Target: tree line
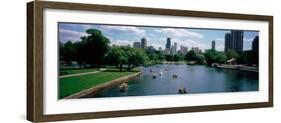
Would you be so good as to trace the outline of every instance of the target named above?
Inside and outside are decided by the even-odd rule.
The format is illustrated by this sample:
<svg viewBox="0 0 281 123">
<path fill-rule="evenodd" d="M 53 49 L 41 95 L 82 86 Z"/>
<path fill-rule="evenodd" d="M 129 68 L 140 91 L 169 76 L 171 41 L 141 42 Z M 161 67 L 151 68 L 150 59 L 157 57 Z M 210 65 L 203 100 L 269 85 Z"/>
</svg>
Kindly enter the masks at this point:
<svg viewBox="0 0 281 123">
<path fill-rule="evenodd" d="M 74 42 L 69 41 L 65 43 L 59 43 L 59 60 L 64 62 L 60 64 L 71 65 L 72 61 L 76 61 L 80 68 L 91 67 L 99 68 L 105 65 L 113 65 L 117 67 L 121 71 L 125 70 L 130 71 L 135 67 L 142 65 L 151 65 L 159 63 L 163 61 L 194 61 L 198 64 L 206 64 L 210 65 L 213 63 L 218 63 L 222 64 L 227 62 L 227 60 L 234 58 L 236 59 L 238 64 L 247 64 L 249 65 L 254 64 L 258 64 L 258 53 L 253 51 L 245 51 L 238 53 L 232 50 L 229 50 L 226 52 L 217 51 L 213 49 L 207 50 L 204 53 L 200 52 L 196 52 L 195 50 L 191 50 L 184 54 L 179 52 L 175 54 L 164 54 L 163 51 L 138 48 L 133 48 L 129 46 L 110 46 L 110 41 L 107 37 L 103 35 L 101 31 L 97 29 L 88 29 L 86 32 L 88 36 L 83 36 L 80 41 Z"/>
</svg>

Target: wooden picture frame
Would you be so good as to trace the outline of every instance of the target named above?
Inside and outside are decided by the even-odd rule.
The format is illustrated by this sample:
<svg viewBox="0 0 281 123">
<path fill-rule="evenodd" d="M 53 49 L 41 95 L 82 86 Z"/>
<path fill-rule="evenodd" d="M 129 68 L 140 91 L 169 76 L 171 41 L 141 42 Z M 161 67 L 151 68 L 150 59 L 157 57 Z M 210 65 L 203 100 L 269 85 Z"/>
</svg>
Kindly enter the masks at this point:
<svg viewBox="0 0 281 123">
<path fill-rule="evenodd" d="M 228 13 L 208 12 L 196 11 L 178 10 L 164 9 L 148 8 L 134 7 L 118 6 L 100 5 L 90 4 L 70 3 L 56 2 L 34 1 L 27 3 L 27 120 L 34 122 L 60 121 L 65 120 L 74 120 L 87 119 L 102 118 L 115 117 L 132 116 L 149 115 L 164 114 L 177 113 L 194 112 L 211 111 L 220 110 L 243 109 L 248 108 L 273 107 L 273 16 L 238 14 Z M 157 108 L 146 109 L 128 110 L 113 111 L 91 112 L 78 113 L 56 114 L 44 114 L 44 88 L 43 80 L 44 76 L 43 72 L 44 52 L 44 42 L 43 38 L 44 34 L 43 30 L 44 18 L 43 13 L 45 9 L 52 9 L 73 10 L 106 12 L 139 14 L 154 15 L 166 15 L 171 16 L 213 18 L 225 19 L 240 20 L 248 20 L 268 22 L 268 38 L 269 44 L 268 53 L 268 101 L 262 102 L 231 104 L 196 106 L 189 106 Z"/>
</svg>

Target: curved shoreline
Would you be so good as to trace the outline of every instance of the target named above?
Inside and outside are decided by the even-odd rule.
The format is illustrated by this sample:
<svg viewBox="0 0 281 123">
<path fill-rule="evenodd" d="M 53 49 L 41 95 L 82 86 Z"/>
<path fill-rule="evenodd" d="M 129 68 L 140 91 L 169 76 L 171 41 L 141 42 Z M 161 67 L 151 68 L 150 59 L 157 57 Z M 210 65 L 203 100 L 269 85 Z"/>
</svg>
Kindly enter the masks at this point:
<svg viewBox="0 0 281 123">
<path fill-rule="evenodd" d="M 113 80 L 110 81 L 96 86 L 90 88 L 76 93 L 71 95 L 64 98 L 62 99 L 75 99 L 80 98 L 86 96 L 90 94 L 93 94 L 99 91 L 108 87 L 109 87 L 119 84 L 126 82 L 127 82 L 132 79 L 134 79 L 134 78 L 139 76 L 140 74 L 141 76 L 142 71 L 129 75 Z"/>
<path fill-rule="evenodd" d="M 217 68 L 226 69 L 237 70 L 241 71 L 254 72 L 258 73 L 259 72 L 257 67 L 251 67 L 239 65 L 221 65 L 216 67 L 219 67 Z"/>
</svg>

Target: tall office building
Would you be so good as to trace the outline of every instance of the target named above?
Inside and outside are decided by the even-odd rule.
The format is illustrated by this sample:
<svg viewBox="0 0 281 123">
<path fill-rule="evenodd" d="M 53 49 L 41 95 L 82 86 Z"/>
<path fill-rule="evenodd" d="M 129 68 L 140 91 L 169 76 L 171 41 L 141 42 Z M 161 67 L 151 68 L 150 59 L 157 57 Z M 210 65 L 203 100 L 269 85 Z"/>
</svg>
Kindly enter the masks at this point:
<svg viewBox="0 0 281 123">
<path fill-rule="evenodd" d="M 259 50 L 259 36 L 256 36 L 253 41 L 252 44 L 252 49 L 254 52 L 258 52 Z"/>
<path fill-rule="evenodd" d="M 141 48 L 146 49 L 147 47 L 147 40 L 144 38 L 142 38 L 141 41 Z"/>
<path fill-rule="evenodd" d="M 234 51 L 239 52 L 243 51 L 243 41 L 244 35 L 243 31 L 238 31 L 234 30 L 236 31 L 231 31 L 232 39 L 234 45 L 233 46 Z"/>
<path fill-rule="evenodd" d="M 148 46 L 147 48 L 148 52 L 155 52 L 156 49 L 152 46 Z"/>
<path fill-rule="evenodd" d="M 215 41 L 213 40 L 211 44 L 212 49 L 215 50 Z"/>
<path fill-rule="evenodd" d="M 192 47 L 191 51 L 192 50 L 195 51 L 197 53 L 202 53 L 202 50 L 198 48 L 200 47 Z"/>
<path fill-rule="evenodd" d="M 167 40 L 166 45 L 166 49 L 170 49 L 171 47 L 171 38 L 168 37 Z"/>
<path fill-rule="evenodd" d="M 239 52 L 243 51 L 243 43 L 244 33 L 243 31 L 233 30 L 232 29 L 231 33 L 226 33 L 225 36 L 225 52 L 229 49 L 231 49 L 237 52 Z"/>
<path fill-rule="evenodd" d="M 188 50 L 188 48 L 184 46 L 181 45 L 179 52 L 182 54 L 186 54 Z"/>
<path fill-rule="evenodd" d="M 230 50 L 232 46 L 231 45 L 231 34 L 230 33 L 226 33 L 225 36 L 225 48 L 224 50 L 226 53 L 229 48 Z"/>
<path fill-rule="evenodd" d="M 172 54 L 176 54 L 177 52 L 177 43 L 175 41 L 174 44 L 172 48 Z"/>
<path fill-rule="evenodd" d="M 133 44 L 133 48 L 141 48 L 141 43 L 139 42 L 134 42 Z"/>
</svg>

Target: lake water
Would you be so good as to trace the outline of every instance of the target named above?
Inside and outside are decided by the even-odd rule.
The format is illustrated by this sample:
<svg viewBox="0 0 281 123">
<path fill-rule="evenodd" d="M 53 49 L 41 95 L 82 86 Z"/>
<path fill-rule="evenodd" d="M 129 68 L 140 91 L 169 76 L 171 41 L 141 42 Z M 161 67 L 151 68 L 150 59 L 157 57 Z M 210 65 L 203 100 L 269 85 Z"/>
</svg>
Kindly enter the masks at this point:
<svg viewBox="0 0 281 123">
<path fill-rule="evenodd" d="M 255 91 L 258 91 L 258 73 L 234 70 L 223 69 L 208 67 L 204 65 L 197 65 L 175 64 L 161 64 L 148 67 L 141 67 L 143 73 L 138 77 L 128 82 L 128 90 L 124 92 L 121 92 L 118 86 L 107 88 L 101 91 L 94 95 L 86 96 L 89 97 L 111 97 L 134 96 L 159 95 L 179 94 L 179 88 L 186 88 L 187 94 L 200 93 L 227 92 Z M 157 78 L 152 78 L 154 72 L 157 74 Z M 173 74 L 177 75 L 177 78 L 173 78 Z M 160 72 L 163 72 L 163 75 L 159 75 Z M 153 72 L 149 71 L 152 70 Z"/>
</svg>

